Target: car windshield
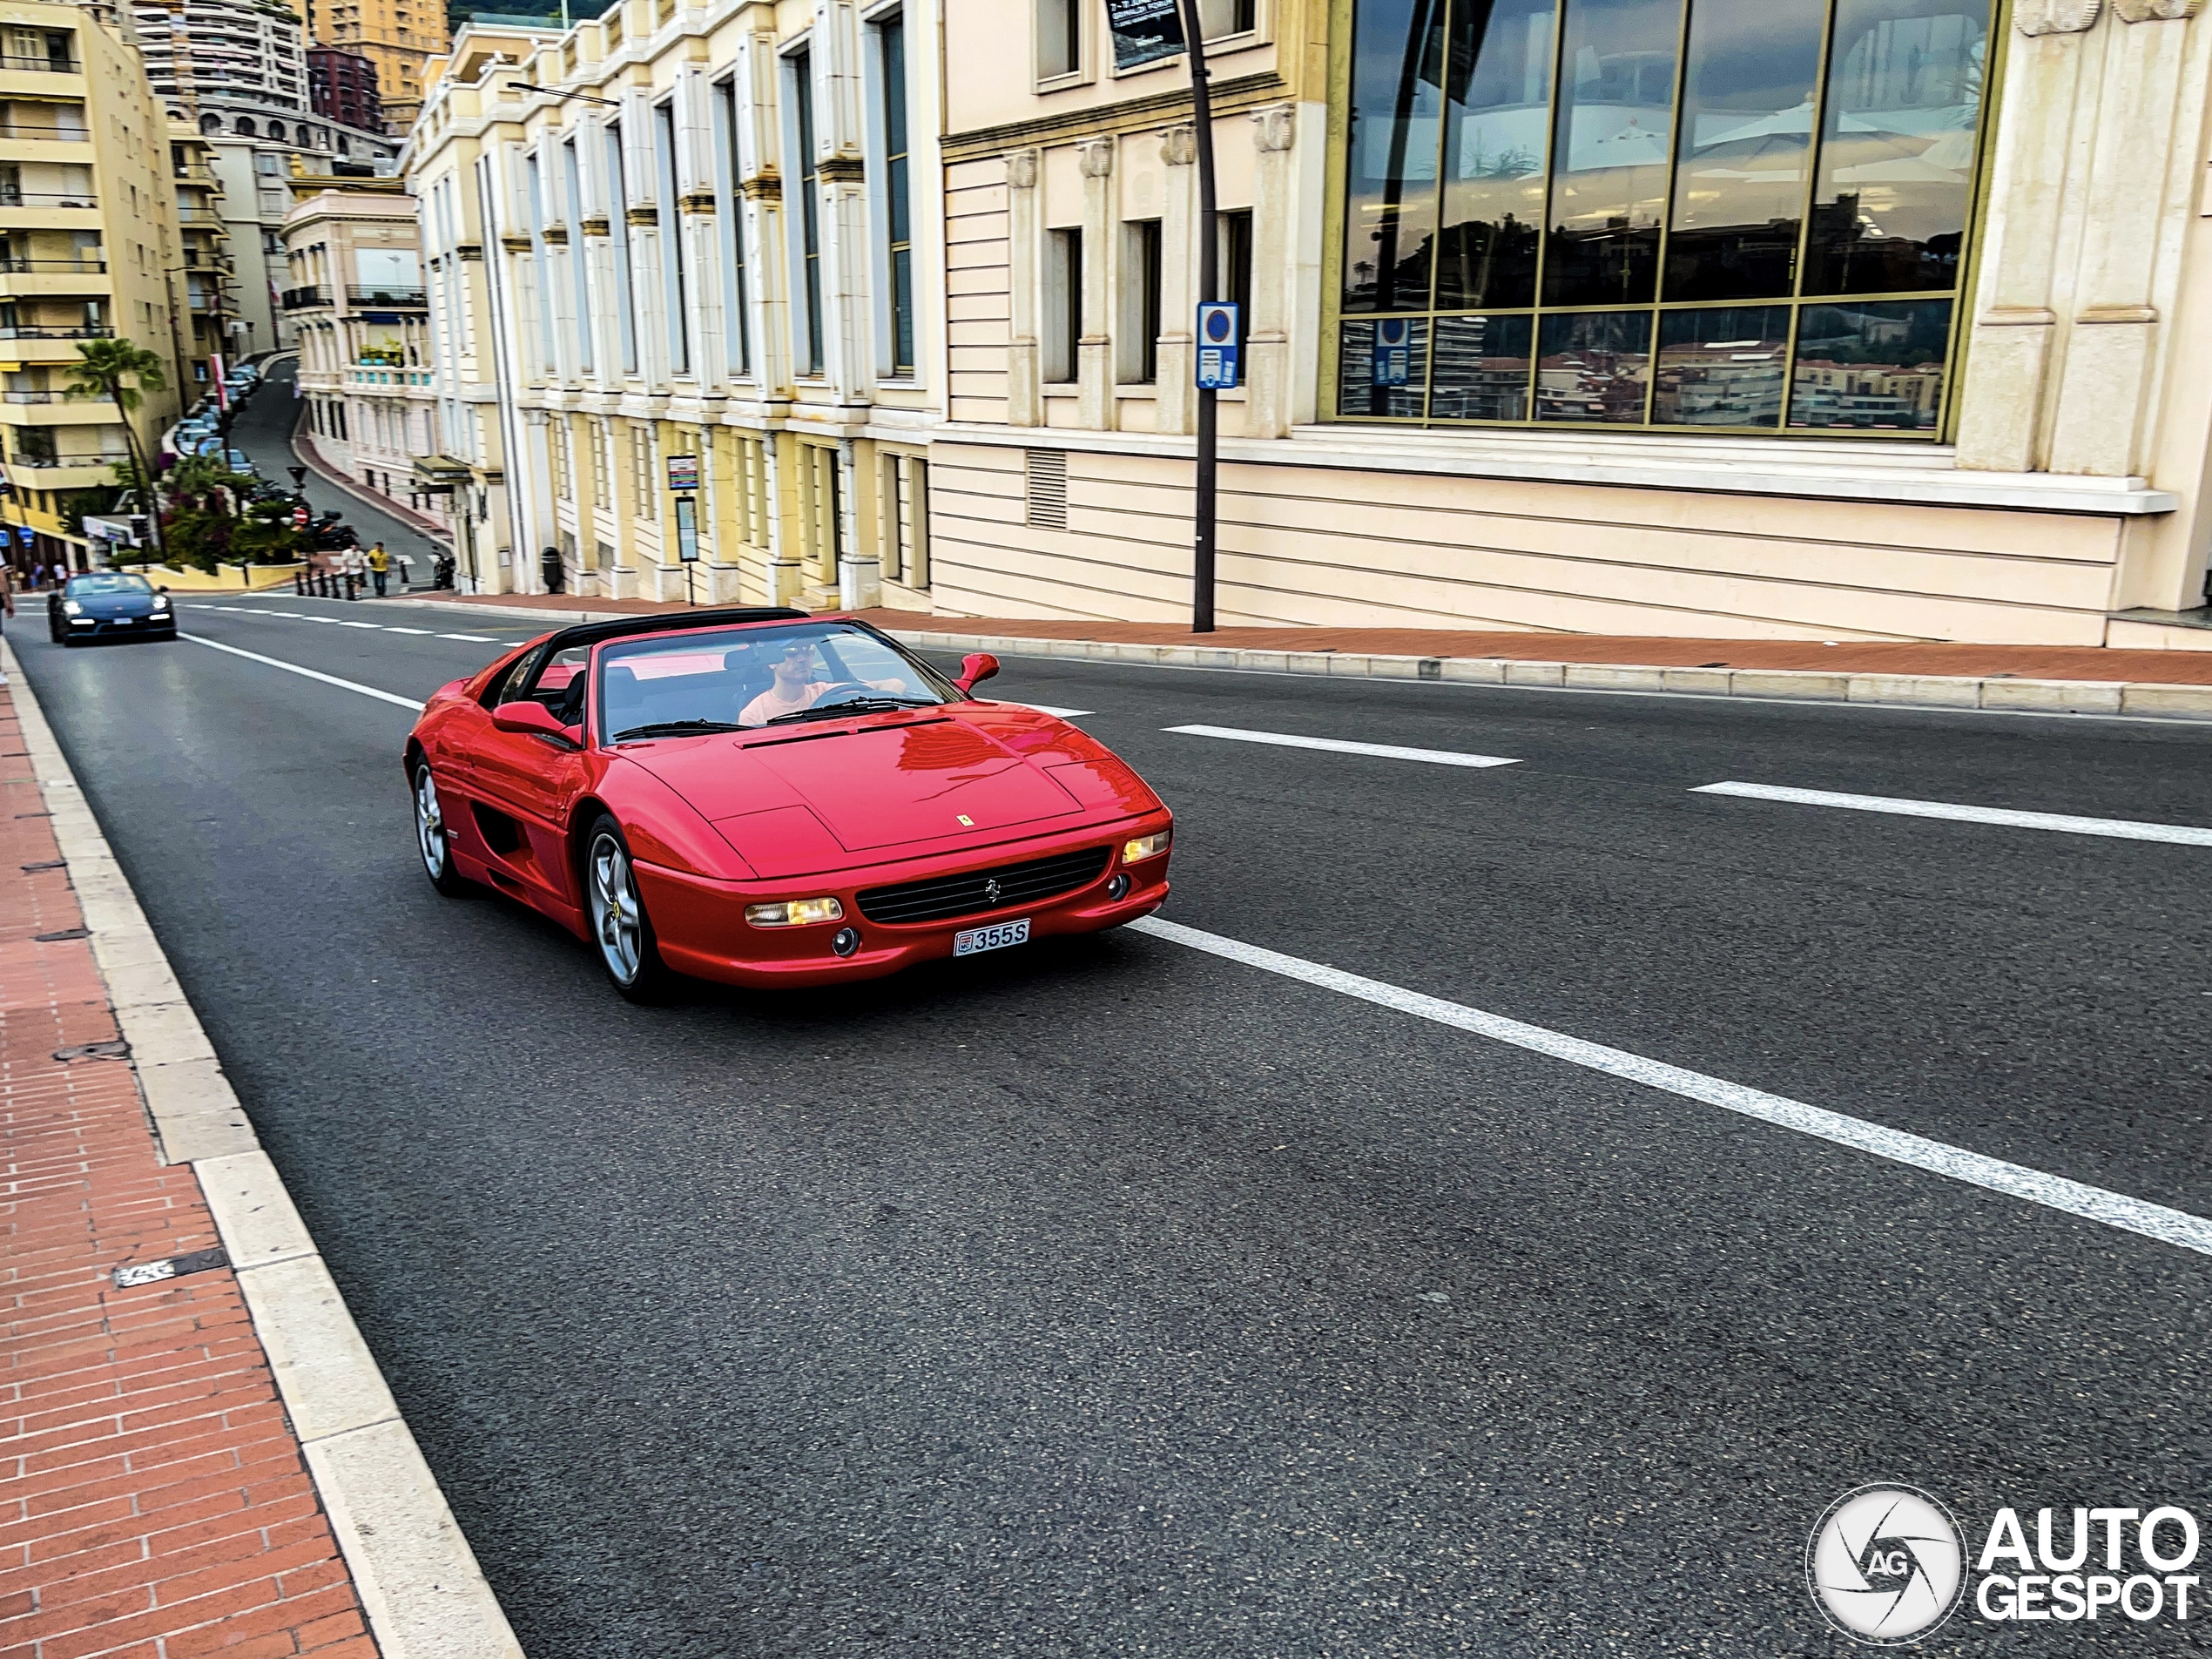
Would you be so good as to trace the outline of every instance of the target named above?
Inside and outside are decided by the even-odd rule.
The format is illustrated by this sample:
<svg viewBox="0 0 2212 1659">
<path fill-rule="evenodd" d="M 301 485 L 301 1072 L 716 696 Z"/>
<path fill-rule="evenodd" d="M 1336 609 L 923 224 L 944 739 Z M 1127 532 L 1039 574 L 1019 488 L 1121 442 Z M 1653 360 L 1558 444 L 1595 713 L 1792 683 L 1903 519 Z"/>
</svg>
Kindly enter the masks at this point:
<svg viewBox="0 0 2212 1659">
<path fill-rule="evenodd" d="M 98 573 L 71 577 L 66 585 L 66 592 L 71 596 L 125 593 L 138 594 L 151 591 L 150 585 L 144 577 L 135 575 L 118 573 Z"/>
<path fill-rule="evenodd" d="M 600 729 L 604 741 L 696 732 L 733 731 L 874 710 L 936 705 L 959 697 L 954 686 L 881 637 L 849 624 L 819 623 L 644 638 L 608 644 L 600 653 Z"/>
</svg>

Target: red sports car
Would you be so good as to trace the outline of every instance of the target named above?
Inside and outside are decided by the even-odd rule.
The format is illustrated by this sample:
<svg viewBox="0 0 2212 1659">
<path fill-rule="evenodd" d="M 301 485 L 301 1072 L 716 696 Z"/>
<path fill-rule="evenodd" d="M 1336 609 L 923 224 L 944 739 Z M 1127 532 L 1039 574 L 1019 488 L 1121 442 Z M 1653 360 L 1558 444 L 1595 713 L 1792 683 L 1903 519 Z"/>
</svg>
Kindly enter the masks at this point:
<svg viewBox="0 0 2212 1659">
<path fill-rule="evenodd" d="M 998 664 L 978 653 L 950 680 L 863 622 L 779 609 L 708 610 L 575 626 L 538 639 L 429 698 L 404 751 L 421 858 L 432 883 L 449 895 L 483 883 L 523 900 L 591 942 L 619 991 L 637 1001 L 664 994 L 675 974 L 752 986 L 802 986 L 885 974 L 915 962 L 1114 927 L 1153 912 L 1165 898 L 1172 815 L 1131 769 L 1085 732 L 1043 711 L 973 697 Z"/>
</svg>

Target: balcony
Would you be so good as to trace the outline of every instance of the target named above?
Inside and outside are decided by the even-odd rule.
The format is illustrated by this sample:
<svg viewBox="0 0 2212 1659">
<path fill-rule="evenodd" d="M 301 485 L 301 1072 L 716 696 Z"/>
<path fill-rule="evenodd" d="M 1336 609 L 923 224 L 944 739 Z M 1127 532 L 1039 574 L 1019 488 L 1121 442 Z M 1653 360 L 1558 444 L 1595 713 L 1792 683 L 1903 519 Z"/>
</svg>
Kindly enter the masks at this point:
<svg viewBox="0 0 2212 1659">
<path fill-rule="evenodd" d="M 83 66 L 79 60 L 47 55 L 38 56 L 11 54 L 0 54 L 0 71 L 27 71 L 68 74 L 82 73 Z"/>
<path fill-rule="evenodd" d="M 3 464 L 11 478 L 21 473 L 23 482 L 34 489 L 56 490 L 97 488 L 114 482 L 113 466 L 127 461 L 126 455 L 9 455 Z"/>
<path fill-rule="evenodd" d="M 79 324 L 51 326 L 35 325 L 0 325 L 0 342 L 13 341 L 75 341 L 113 338 L 113 327 L 105 325 Z"/>
<path fill-rule="evenodd" d="M 105 273 L 108 268 L 105 260 L 75 258 L 53 259 L 21 258 L 0 256 L 0 273 Z"/>
<path fill-rule="evenodd" d="M 98 198 L 88 192 L 41 192 L 0 186 L 0 209 L 28 207 L 34 208 L 98 209 Z"/>
<path fill-rule="evenodd" d="M 428 388 L 431 382 L 431 373 L 425 369 L 414 369 L 382 365 L 360 365 L 348 368 L 346 372 L 347 384 L 356 388 Z"/>
<path fill-rule="evenodd" d="M 424 287 L 382 287 L 353 285 L 346 288 L 349 304 L 357 307 L 407 308 L 424 309 L 428 301 Z"/>
<path fill-rule="evenodd" d="M 332 305 L 332 290 L 327 284 L 285 289 L 280 295 L 280 302 L 282 308 L 288 311 Z"/>
</svg>

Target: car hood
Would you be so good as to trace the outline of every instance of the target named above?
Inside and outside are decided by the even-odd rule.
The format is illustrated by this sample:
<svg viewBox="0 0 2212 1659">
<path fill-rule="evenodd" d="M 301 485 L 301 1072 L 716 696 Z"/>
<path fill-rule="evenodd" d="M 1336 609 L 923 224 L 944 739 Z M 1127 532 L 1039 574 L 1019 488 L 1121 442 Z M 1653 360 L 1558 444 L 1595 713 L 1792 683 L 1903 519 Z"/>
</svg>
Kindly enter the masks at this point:
<svg viewBox="0 0 2212 1659">
<path fill-rule="evenodd" d="M 624 748 L 624 755 L 668 785 L 711 822 L 752 867 L 769 878 L 825 870 L 862 861 L 860 855 L 989 844 L 1013 831 L 1072 826 L 1097 805 L 1056 782 L 1047 766 L 1075 758 L 1044 729 L 1062 724 L 1027 710 L 1008 727 L 991 718 L 975 718 L 963 706 L 915 717 L 881 718 L 762 737 L 690 738 Z M 1104 752 L 1070 729 L 1062 727 L 1081 758 Z"/>
<path fill-rule="evenodd" d="M 79 596 L 68 596 L 82 606 L 81 615 L 105 619 L 150 615 L 154 608 L 154 596 L 151 594 L 93 594 Z"/>
</svg>

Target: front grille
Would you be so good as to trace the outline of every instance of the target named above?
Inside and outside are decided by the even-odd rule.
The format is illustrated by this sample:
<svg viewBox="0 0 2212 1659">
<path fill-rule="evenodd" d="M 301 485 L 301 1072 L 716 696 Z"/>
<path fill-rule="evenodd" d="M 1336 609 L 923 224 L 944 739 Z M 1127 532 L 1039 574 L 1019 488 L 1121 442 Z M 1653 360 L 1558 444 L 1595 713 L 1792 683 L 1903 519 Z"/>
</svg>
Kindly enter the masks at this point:
<svg viewBox="0 0 2212 1659">
<path fill-rule="evenodd" d="M 864 917 L 873 921 L 889 924 L 921 923 L 1026 905 L 1072 891 L 1096 879 L 1104 868 L 1110 850 L 1100 846 L 1007 867 L 861 891 L 856 897 Z M 987 888 L 991 882 L 998 884 L 995 899 Z"/>
</svg>

